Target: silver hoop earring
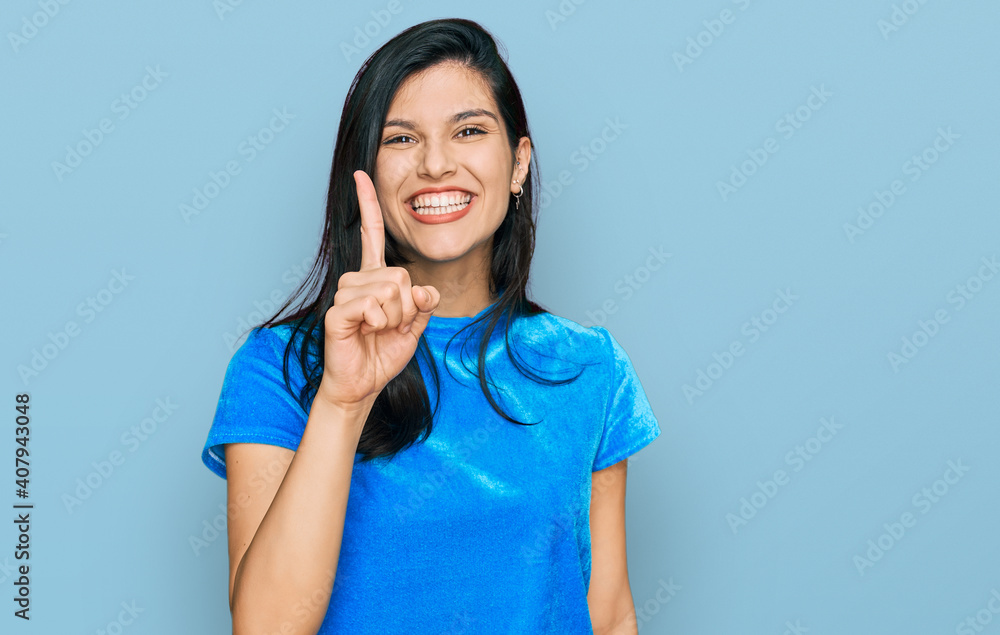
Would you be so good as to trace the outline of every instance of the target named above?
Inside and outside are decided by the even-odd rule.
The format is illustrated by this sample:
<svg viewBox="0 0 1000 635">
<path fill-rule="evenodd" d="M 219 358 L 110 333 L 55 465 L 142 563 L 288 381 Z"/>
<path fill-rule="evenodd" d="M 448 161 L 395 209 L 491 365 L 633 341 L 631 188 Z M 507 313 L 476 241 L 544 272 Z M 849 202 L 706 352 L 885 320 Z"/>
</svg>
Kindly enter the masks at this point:
<svg viewBox="0 0 1000 635">
<path fill-rule="evenodd" d="M 515 200 L 515 208 L 519 210 L 519 199 L 523 192 L 523 186 L 520 186 L 518 194 L 514 194 Z M 518 179 L 514 179 L 514 183 L 520 185 Z M 519 166 L 521 162 L 517 161 L 517 166 Z"/>
</svg>

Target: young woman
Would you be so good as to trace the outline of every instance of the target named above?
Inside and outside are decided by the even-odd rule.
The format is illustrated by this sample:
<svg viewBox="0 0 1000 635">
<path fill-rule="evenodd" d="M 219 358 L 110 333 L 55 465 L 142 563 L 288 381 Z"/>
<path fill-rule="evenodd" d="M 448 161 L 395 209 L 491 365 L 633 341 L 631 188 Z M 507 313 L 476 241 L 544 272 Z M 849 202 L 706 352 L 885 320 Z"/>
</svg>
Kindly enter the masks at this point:
<svg viewBox="0 0 1000 635">
<path fill-rule="evenodd" d="M 292 300 L 250 335 L 231 360 L 202 457 L 207 466 L 227 480 L 229 505 L 230 606 L 236 635 L 256 633 L 636 633 L 636 621 L 626 567 L 624 504 L 627 458 L 661 433 L 627 354 L 604 327 L 586 328 L 544 310 L 525 296 L 534 244 L 534 191 L 538 181 L 521 94 L 492 37 L 475 22 L 453 19 L 425 22 L 404 31 L 373 54 L 359 70 L 345 102 L 333 158 L 322 246 L 293 314 L 278 320 Z"/>
</svg>

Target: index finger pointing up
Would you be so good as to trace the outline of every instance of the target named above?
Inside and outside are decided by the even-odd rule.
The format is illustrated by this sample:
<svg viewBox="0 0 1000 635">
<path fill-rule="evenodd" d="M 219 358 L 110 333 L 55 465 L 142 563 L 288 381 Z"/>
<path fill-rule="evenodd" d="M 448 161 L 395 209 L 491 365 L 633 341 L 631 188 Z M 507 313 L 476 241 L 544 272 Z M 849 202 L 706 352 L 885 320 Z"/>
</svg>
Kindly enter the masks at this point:
<svg viewBox="0 0 1000 635">
<path fill-rule="evenodd" d="M 369 270 L 386 266 L 384 255 L 384 228 L 383 219 L 373 183 L 368 175 L 361 169 L 354 172 L 360 209 L 361 223 L 361 234 L 362 254 L 360 270 Z"/>
</svg>

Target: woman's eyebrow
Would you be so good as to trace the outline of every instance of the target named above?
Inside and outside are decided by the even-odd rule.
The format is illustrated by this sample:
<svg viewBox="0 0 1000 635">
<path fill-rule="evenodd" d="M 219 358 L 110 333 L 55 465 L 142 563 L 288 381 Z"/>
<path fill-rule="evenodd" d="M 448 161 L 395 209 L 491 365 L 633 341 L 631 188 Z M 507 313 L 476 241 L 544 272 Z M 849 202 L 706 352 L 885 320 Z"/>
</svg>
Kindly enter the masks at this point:
<svg viewBox="0 0 1000 635">
<path fill-rule="evenodd" d="M 461 112 L 456 114 L 449 120 L 448 124 L 454 124 L 466 119 L 479 116 L 487 116 L 493 119 L 499 125 L 498 117 L 495 114 L 488 110 L 480 108 Z M 416 130 L 416 125 L 408 120 L 394 119 L 385 121 L 384 127 L 389 127 L 393 126 L 411 130 Z"/>
<path fill-rule="evenodd" d="M 480 108 L 478 109 L 469 110 L 458 113 L 452 117 L 449 123 L 454 124 L 466 119 L 479 116 L 487 116 L 491 118 L 499 125 L 498 117 L 490 111 L 485 109 Z"/>
</svg>

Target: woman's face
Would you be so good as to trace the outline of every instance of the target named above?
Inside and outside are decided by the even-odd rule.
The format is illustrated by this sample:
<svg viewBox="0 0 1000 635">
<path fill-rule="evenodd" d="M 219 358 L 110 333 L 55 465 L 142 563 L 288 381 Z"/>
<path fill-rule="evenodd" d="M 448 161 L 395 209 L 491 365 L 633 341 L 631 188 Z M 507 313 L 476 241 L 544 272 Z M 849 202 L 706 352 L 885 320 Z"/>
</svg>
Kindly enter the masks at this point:
<svg viewBox="0 0 1000 635">
<path fill-rule="evenodd" d="M 374 181 L 387 232 L 394 237 L 407 257 L 415 260 L 416 266 L 423 269 L 432 264 L 460 260 L 478 269 L 489 255 L 493 235 L 505 217 L 510 194 L 520 192 L 530 157 L 530 142 L 522 137 L 517 158 L 511 152 L 504 123 L 489 91 L 476 72 L 454 63 L 441 63 L 409 77 L 402 83 L 391 103 L 380 140 Z"/>
</svg>

